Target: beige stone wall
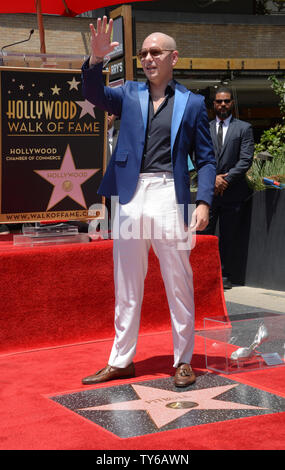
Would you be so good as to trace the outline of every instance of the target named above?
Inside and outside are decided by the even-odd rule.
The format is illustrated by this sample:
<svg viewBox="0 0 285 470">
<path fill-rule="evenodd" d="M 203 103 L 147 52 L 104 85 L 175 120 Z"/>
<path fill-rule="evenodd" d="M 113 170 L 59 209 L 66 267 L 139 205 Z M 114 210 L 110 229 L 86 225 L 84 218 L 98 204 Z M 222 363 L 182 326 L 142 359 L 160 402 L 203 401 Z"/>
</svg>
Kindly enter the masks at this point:
<svg viewBox="0 0 285 470">
<path fill-rule="evenodd" d="M 71 18 L 49 15 L 44 15 L 43 19 L 45 35 L 46 52 L 50 54 L 58 53 L 59 54 L 88 54 L 89 48 L 89 28 L 90 18 L 80 18 L 82 17 Z M 35 30 L 30 41 L 7 48 L 7 52 L 36 53 L 40 53 L 40 40 L 36 14 L 0 14 L 0 49 L 5 45 L 28 38 L 31 28 Z"/>
<path fill-rule="evenodd" d="M 180 24 L 174 23 L 154 23 L 140 22 L 136 24 L 137 44 L 137 50 L 141 45 L 144 37 L 154 31 L 162 31 L 175 37 L 181 57 L 238 57 L 256 58 L 285 57 L 285 26 L 228 24 L 222 25 L 194 24 L 184 23 Z M 48 15 L 44 15 L 44 20 L 46 52 L 50 54 L 76 54 L 87 55 L 89 48 L 89 28 L 90 18 L 70 18 Z M 0 48 L 7 44 L 27 38 L 31 29 L 36 30 L 29 42 L 11 47 L 6 51 L 13 52 L 40 53 L 40 42 L 36 14 L 0 14 Z"/>
<path fill-rule="evenodd" d="M 176 39 L 178 49 L 181 57 L 206 57 L 229 58 L 233 57 L 250 58 L 266 58 L 277 57 L 281 58 L 285 57 L 285 26 L 225 24 L 226 25 L 193 24 L 185 23 L 181 24 L 169 23 L 139 23 L 136 25 L 137 47 L 139 49 L 144 38 L 149 34 L 155 31 L 161 31 L 172 36 Z"/>
</svg>

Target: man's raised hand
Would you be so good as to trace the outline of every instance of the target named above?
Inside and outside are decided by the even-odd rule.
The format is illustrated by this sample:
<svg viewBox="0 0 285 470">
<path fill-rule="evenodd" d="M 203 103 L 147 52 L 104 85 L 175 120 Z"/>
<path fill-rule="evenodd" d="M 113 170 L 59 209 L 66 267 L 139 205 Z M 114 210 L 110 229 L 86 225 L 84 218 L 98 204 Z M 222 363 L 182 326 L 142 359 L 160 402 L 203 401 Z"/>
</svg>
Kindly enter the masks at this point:
<svg viewBox="0 0 285 470">
<path fill-rule="evenodd" d="M 103 20 L 100 18 L 97 19 L 97 31 L 92 23 L 90 25 L 91 39 L 91 53 L 90 58 L 89 65 L 92 65 L 102 61 L 104 57 L 113 51 L 115 47 L 120 44 L 117 42 L 111 42 L 111 37 L 113 26 L 113 21 L 111 18 L 108 25 L 107 21 L 107 17 L 104 15 Z"/>
</svg>

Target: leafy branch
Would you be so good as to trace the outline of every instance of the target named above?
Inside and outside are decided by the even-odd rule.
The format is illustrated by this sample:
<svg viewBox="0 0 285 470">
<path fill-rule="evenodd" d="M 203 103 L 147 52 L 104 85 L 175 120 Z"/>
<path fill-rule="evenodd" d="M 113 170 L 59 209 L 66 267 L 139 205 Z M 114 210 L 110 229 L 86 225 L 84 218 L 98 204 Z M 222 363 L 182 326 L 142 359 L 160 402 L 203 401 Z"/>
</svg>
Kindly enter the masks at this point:
<svg viewBox="0 0 285 470">
<path fill-rule="evenodd" d="M 264 131 L 259 142 L 255 146 L 255 157 L 251 168 L 247 174 L 248 183 L 253 189 L 258 190 L 266 189 L 263 183 L 263 177 L 268 177 L 281 182 L 285 182 L 285 85 L 283 80 L 279 80 L 274 76 L 270 76 L 271 86 L 280 99 L 279 102 L 279 107 L 282 119 L 282 123 Z M 258 154 L 264 153 L 266 152 L 270 154 L 271 158 L 265 161 L 258 158 Z"/>
</svg>

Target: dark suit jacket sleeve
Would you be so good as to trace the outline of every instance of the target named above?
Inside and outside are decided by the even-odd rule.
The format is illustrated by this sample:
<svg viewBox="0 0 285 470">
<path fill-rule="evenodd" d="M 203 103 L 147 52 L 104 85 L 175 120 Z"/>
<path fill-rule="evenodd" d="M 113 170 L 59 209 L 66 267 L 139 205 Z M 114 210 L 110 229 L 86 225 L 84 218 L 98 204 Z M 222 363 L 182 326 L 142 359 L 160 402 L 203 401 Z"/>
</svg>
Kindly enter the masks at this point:
<svg viewBox="0 0 285 470">
<path fill-rule="evenodd" d="M 248 124 L 241 130 L 240 143 L 240 149 L 239 158 L 234 166 L 228 171 L 228 176 L 224 178 L 230 184 L 234 182 L 240 178 L 244 176 L 249 169 L 251 167 L 254 153 L 254 140 L 252 126 Z"/>
</svg>

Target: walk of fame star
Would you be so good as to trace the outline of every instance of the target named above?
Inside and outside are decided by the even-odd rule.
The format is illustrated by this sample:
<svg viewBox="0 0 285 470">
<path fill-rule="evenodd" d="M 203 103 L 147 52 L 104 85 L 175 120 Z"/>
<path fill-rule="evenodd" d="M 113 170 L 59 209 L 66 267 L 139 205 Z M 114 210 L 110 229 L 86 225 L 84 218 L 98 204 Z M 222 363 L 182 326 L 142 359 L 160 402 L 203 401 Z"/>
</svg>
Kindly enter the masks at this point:
<svg viewBox="0 0 285 470">
<path fill-rule="evenodd" d="M 152 380 L 130 384 L 113 385 L 101 387 L 53 397 L 51 399 L 121 438 L 127 438 L 177 429 L 248 417 L 283 412 L 285 411 L 285 398 L 264 391 L 223 377 L 210 374 L 199 375 L 195 384 L 185 389 L 178 390 L 174 385 L 172 377 Z"/>
<path fill-rule="evenodd" d="M 146 387 L 141 385 L 131 385 L 140 398 L 136 400 L 116 403 L 80 409 L 89 411 L 112 410 L 146 410 L 158 429 L 189 412 L 189 408 L 186 407 L 181 409 L 178 404 L 177 408 L 175 404 L 184 402 L 186 406 L 190 401 L 193 405 L 191 407 L 202 410 L 239 409 L 263 409 L 260 407 L 214 399 L 223 393 L 236 387 L 236 384 L 203 389 L 186 391 L 182 393 L 173 392 L 150 387 Z M 169 407 L 172 403 L 175 406 Z"/>
<path fill-rule="evenodd" d="M 67 196 L 69 197 L 82 206 L 86 208 L 86 204 L 82 190 L 81 185 L 96 173 L 100 169 L 78 169 L 75 167 L 70 147 L 68 145 L 64 156 L 62 162 L 60 169 L 52 170 L 33 170 L 38 174 L 54 186 L 51 197 L 48 204 L 47 209 L 48 210 L 62 200 Z"/>
</svg>

